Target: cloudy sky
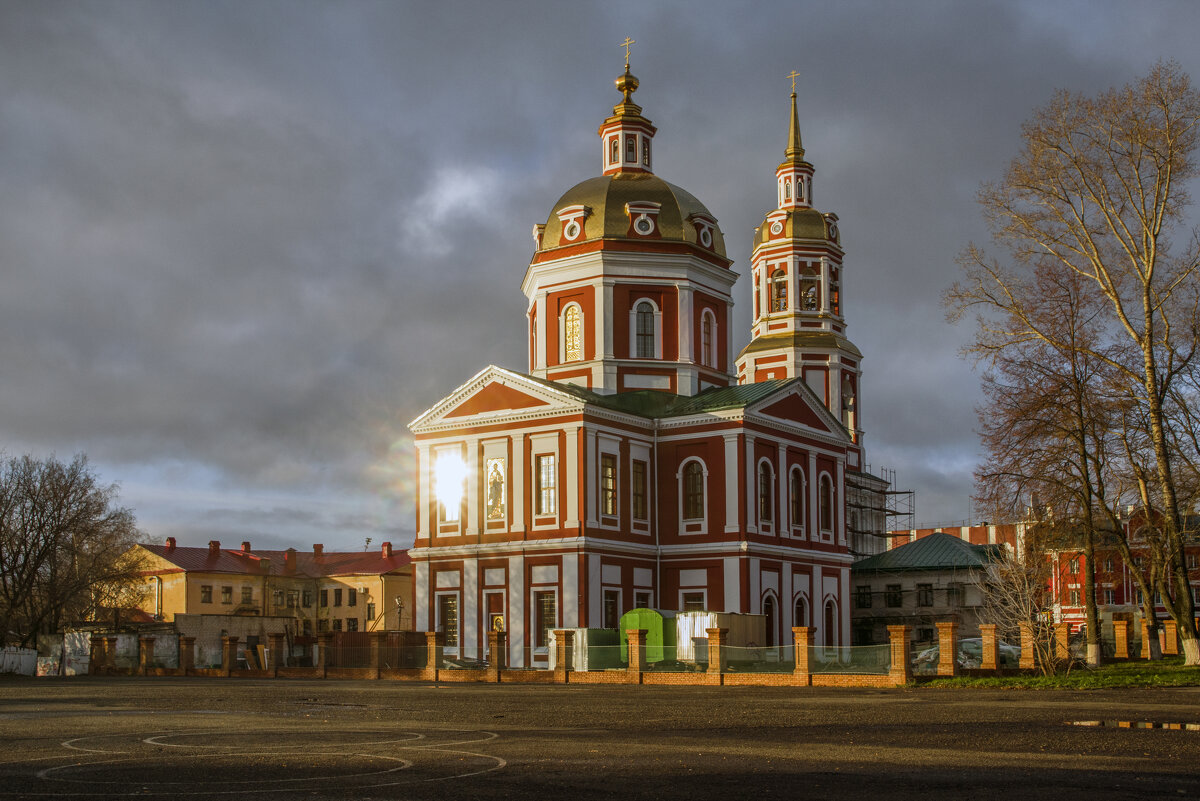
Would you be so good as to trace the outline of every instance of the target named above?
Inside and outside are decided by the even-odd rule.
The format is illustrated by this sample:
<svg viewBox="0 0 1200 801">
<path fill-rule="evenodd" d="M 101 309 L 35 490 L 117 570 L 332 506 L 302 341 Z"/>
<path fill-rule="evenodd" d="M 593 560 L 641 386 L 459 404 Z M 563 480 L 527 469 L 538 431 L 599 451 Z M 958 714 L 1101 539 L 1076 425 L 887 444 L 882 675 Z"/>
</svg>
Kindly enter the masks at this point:
<svg viewBox="0 0 1200 801">
<path fill-rule="evenodd" d="M 1091 93 L 1132 80 L 1166 57 L 1200 79 L 1200 4 L 1189 2 L 613 2 L 258 2 L 3 2 L 0 9 L 0 451 L 65 458 L 83 451 L 104 480 L 116 483 L 149 538 L 276 547 L 314 543 L 349 549 L 412 538 L 412 448 L 405 424 L 487 364 L 525 369 L 523 273 L 533 252 L 530 231 L 565 189 L 601 170 L 596 128 L 619 98 L 612 81 L 623 67 L 622 38 L 632 36 L 638 101 L 658 127 L 655 172 L 697 195 L 719 219 L 736 272 L 746 275 L 752 231 L 774 204 L 774 171 L 785 145 L 790 70 L 796 69 L 802 130 L 819 209 L 838 212 L 846 251 L 845 304 L 851 337 L 865 354 L 862 410 L 870 465 L 895 471 L 898 488 L 915 490 L 917 523 L 961 521 L 969 517 L 978 377 L 958 353 L 970 330 L 945 323 L 939 295 L 956 276 L 955 254 L 969 242 L 987 240 L 973 198 L 981 181 L 997 177 L 1019 148 L 1020 124 L 1059 87 Z M 748 339 L 749 287 L 744 276 L 735 289 L 739 349 Z"/>
</svg>

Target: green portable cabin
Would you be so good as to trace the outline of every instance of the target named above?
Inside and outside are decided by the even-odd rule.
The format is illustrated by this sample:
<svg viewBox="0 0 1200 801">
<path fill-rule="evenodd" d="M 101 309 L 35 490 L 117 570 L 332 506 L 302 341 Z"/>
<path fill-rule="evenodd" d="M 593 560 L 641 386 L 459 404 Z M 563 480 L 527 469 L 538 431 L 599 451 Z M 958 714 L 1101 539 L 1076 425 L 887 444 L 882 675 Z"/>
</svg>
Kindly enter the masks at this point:
<svg viewBox="0 0 1200 801">
<path fill-rule="evenodd" d="M 619 622 L 619 631 L 622 660 L 628 664 L 628 652 L 627 629 L 646 629 L 646 662 L 651 663 L 663 661 L 665 657 L 664 649 L 670 649 L 670 656 L 674 657 L 676 642 L 676 627 L 674 623 L 674 611 L 662 612 L 645 608 L 635 608 L 622 615 Z"/>
</svg>

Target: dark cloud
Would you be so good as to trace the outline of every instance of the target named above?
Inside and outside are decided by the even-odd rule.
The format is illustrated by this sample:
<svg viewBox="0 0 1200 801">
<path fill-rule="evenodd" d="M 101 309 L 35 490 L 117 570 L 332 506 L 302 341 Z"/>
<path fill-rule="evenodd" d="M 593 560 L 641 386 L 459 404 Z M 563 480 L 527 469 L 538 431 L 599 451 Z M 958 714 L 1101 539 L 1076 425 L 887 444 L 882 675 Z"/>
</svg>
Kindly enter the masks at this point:
<svg viewBox="0 0 1200 801">
<path fill-rule="evenodd" d="M 955 276 L 954 254 L 986 234 L 972 205 L 978 183 L 997 175 L 1018 148 L 1019 123 L 1058 86 L 1090 92 L 1132 79 L 1160 57 L 1173 57 L 1200 76 L 1192 38 L 1200 12 L 1190 4 L 873 2 L 824 4 L 353 2 L 0 3 L 0 439 L 8 452 L 87 452 L 153 536 L 355 547 L 366 539 L 401 539 L 412 526 L 409 421 L 488 362 L 524 369 L 525 303 L 519 285 L 533 247 L 529 231 L 567 187 L 599 171 L 596 128 L 617 98 L 611 82 L 623 62 L 616 42 L 633 35 L 639 101 L 659 127 L 656 172 L 699 196 L 720 220 L 736 270 L 745 274 L 752 231 L 773 204 L 773 171 L 783 153 L 789 71 L 797 68 L 804 142 L 817 169 L 816 204 L 840 214 L 847 250 L 846 301 L 851 337 L 865 351 L 864 411 L 872 464 L 896 469 L 898 485 L 917 490 L 919 518 L 951 521 L 968 515 L 978 377 L 957 355 L 967 331 L 946 325 L 938 298 Z M 736 287 L 738 345 L 748 338 L 748 288 Z"/>
</svg>

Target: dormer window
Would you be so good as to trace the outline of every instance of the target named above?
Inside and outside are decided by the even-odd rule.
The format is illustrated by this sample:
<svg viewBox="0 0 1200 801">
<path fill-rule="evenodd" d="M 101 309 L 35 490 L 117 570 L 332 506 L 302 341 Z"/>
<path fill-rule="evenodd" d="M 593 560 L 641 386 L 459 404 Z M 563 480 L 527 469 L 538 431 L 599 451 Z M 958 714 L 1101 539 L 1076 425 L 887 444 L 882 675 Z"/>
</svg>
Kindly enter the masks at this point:
<svg viewBox="0 0 1200 801">
<path fill-rule="evenodd" d="M 556 213 L 562 224 L 562 234 L 559 244 L 565 244 L 581 240 L 584 234 L 584 224 L 586 219 L 591 213 L 591 208 L 583 205 L 574 205 L 559 209 Z"/>
<path fill-rule="evenodd" d="M 695 227 L 698 242 L 705 248 L 712 248 L 714 239 L 713 234 L 716 222 L 714 218 L 702 213 L 692 213 L 687 219 Z"/>
<path fill-rule="evenodd" d="M 658 234 L 657 220 L 661 204 L 648 201 L 626 203 L 625 210 L 630 219 L 632 234 L 645 237 Z"/>
</svg>

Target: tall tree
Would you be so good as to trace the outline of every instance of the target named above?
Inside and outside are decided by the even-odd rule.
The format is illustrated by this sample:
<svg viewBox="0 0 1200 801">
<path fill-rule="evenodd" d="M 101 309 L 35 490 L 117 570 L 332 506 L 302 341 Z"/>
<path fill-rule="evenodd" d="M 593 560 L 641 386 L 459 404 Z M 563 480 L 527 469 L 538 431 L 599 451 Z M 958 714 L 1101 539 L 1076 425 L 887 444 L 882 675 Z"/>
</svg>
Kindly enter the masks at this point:
<svg viewBox="0 0 1200 801">
<path fill-rule="evenodd" d="M 1008 269 L 972 246 L 965 255 L 967 278 L 948 293 L 953 305 L 999 314 L 1010 326 L 1001 332 L 1017 345 L 1036 339 L 1063 353 L 1075 350 L 1106 363 L 1119 376 L 1145 425 L 1146 441 L 1153 456 L 1150 498 L 1162 526 L 1169 565 L 1162 602 L 1178 625 L 1187 664 L 1200 666 L 1200 649 L 1184 553 L 1183 514 L 1177 477 L 1177 439 L 1170 414 L 1170 396 L 1194 362 L 1200 337 L 1195 300 L 1200 250 L 1193 235 L 1181 249 L 1173 240 L 1190 200 L 1185 184 L 1197 174 L 1195 154 L 1200 128 L 1200 96 L 1176 63 L 1160 63 L 1136 83 L 1089 97 L 1061 91 L 1023 126 L 1024 147 L 999 182 L 983 186 L 979 200 L 996 243 L 1012 256 Z M 1095 345 L 1066 342 L 1040 312 L 1036 299 L 1022 291 L 1033 269 L 1074 274 L 1094 288 L 1104 302 L 1105 314 Z"/>
<path fill-rule="evenodd" d="M 26 645 L 36 641 L 37 633 L 57 631 L 64 622 L 95 619 L 106 600 L 134 582 L 138 565 L 120 557 L 136 542 L 138 533 L 131 510 L 116 506 L 117 486 L 101 484 L 81 454 L 67 465 L 52 457 L 42 461 L 27 455 L 5 460 L 0 466 L 0 639 Z"/>
</svg>

